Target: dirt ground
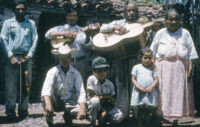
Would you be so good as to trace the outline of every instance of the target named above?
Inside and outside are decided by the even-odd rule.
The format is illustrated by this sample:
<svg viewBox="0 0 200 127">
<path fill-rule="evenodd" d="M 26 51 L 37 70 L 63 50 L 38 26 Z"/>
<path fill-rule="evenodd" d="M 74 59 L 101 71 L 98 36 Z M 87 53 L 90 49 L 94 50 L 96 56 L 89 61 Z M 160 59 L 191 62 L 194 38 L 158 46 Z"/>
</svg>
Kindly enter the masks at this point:
<svg viewBox="0 0 200 127">
<path fill-rule="evenodd" d="M 5 107 L 4 105 L 0 105 L 0 127 L 47 127 L 43 113 L 42 104 L 40 103 L 29 104 L 29 117 L 23 120 L 22 120 L 18 117 L 14 120 L 8 121 L 4 112 L 5 112 Z M 178 125 L 174 125 L 175 127 L 200 127 L 200 118 L 196 118 L 188 117 L 186 118 L 182 118 L 178 123 Z M 54 120 L 54 126 L 57 127 L 64 127 L 64 121 L 62 116 L 63 114 L 63 112 L 58 112 L 60 113 L 55 113 Z M 135 122 L 136 124 L 136 120 L 135 120 L 131 117 L 127 118 L 122 122 L 122 123 L 117 126 L 120 127 L 136 127 Z M 87 120 L 73 120 L 73 127 L 89 127 L 90 122 Z M 173 125 L 169 124 L 163 124 L 159 126 L 162 127 L 172 127 Z"/>
</svg>

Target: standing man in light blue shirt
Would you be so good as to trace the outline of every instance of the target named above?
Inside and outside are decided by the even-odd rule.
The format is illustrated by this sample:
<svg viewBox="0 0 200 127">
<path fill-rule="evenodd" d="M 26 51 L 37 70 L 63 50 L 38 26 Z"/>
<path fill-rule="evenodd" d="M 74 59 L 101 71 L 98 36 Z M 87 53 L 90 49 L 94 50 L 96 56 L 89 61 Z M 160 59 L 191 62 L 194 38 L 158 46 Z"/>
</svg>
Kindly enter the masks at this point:
<svg viewBox="0 0 200 127">
<path fill-rule="evenodd" d="M 20 117 L 24 118 L 28 116 L 28 104 L 31 81 L 32 59 L 32 58 L 35 52 L 37 44 L 38 38 L 37 30 L 34 21 L 33 21 L 29 19 L 25 18 L 27 6 L 25 0 L 16 0 L 14 11 L 15 13 L 15 17 L 9 19 L 4 22 L 1 32 L 1 36 L 4 44 L 6 48 L 6 52 L 8 57 L 5 69 L 5 78 L 6 92 L 5 90 L 6 96 L 6 113 L 10 119 L 11 118 L 16 117 L 16 113 L 15 111 L 17 96 L 17 91 L 20 75 L 20 67 L 22 64 L 22 89 L 21 104 L 18 109 L 18 113 Z"/>
</svg>

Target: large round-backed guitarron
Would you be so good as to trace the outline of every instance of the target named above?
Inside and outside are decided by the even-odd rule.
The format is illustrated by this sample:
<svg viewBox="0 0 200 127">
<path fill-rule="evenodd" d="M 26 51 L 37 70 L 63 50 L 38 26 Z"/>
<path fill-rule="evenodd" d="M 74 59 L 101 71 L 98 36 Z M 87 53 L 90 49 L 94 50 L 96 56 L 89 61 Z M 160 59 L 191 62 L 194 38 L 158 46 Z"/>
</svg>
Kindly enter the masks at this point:
<svg viewBox="0 0 200 127">
<path fill-rule="evenodd" d="M 137 53 L 140 48 L 140 45 L 138 39 L 139 36 L 143 33 L 144 29 L 144 28 L 148 27 L 153 23 L 145 24 L 145 26 L 138 23 L 134 23 L 132 24 L 128 24 L 124 26 L 129 32 L 125 34 L 121 35 L 121 34 L 112 33 L 106 34 L 102 33 L 98 33 L 98 34 L 94 36 L 93 41 L 94 50 L 97 54 L 98 55 L 113 59 L 118 59 L 132 55 L 138 54 Z"/>
</svg>

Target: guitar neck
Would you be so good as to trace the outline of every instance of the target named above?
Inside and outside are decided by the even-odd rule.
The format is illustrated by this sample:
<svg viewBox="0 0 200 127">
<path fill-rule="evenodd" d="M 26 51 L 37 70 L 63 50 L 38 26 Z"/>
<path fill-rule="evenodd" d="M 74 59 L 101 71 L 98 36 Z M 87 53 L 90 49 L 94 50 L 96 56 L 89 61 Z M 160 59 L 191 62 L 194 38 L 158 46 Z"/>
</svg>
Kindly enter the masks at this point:
<svg viewBox="0 0 200 127">
<path fill-rule="evenodd" d="M 85 32 L 89 30 L 95 30 L 99 28 L 100 27 L 99 23 L 94 23 L 96 24 L 91 24 L 82 28 L 82 29 L 75 32 L 73 33 L 75 34 L 82 33 L 80 32 Z"/>
<path fill-rule="evenodd" d="M 152 22 L 149 22 L 142 25 L 144 29 L 146 29 L 150 27 L 154 24 L 153 20 Z"/>
<path fill-rule="evenodd" d="M 78 34 L 82 32 L 85 32 L 89 30 L 94 30 L 98 28 L 97 24 L 91 24 L 89 25 L 84 27 L 77 31 L 73 32 L 74 34 Z"/>
<path fill-rule="evenodd" d="M 73 32 L 73 34 L 78 34 L 82 32 L 86 32 L 88 30 L 88 26 L 84 27 L 79 30 Z"/>
</svg>

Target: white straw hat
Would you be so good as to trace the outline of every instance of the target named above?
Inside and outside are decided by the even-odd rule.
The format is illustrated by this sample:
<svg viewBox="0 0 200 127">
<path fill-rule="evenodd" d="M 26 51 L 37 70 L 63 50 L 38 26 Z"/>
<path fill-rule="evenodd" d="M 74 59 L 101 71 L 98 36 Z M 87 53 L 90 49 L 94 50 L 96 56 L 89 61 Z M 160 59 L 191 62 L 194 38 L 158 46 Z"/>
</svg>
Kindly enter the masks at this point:
<svg viewBox="0 0 200 127">
<path fill-rule="evenodd" d="M 52 47 L 57 49 L 62 46 L 70 42 L 71 40 L 67 38 L 62 37 L 64 36 L 60 36 L 55 39 L 52 39 L 51 41 L 51 45 Z"/>
<path fill-rule="evenodd" d="M 69 45 L 66 44 L 66 45 L 59 47 L 61 48 L 51 50 L 51 53 L 54 55 L 67 55 L 71 54 L 76 53 L 77 50 L 73 48 L 70 48 Z"/>
</svg>

